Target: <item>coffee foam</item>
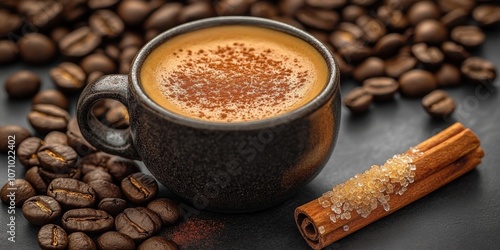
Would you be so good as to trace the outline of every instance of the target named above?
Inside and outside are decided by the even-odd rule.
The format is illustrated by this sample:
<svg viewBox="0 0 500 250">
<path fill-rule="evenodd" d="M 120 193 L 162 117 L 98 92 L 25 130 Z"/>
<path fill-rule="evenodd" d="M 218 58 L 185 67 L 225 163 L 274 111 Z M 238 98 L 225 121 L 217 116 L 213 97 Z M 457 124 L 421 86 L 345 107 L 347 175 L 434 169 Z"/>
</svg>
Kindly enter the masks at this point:
<svg viewBox="0 0 500 250">
<path fill-rule="evenodd" d="M 234 26 L 226 26 L 190 33 L 177 37 L 162 45 L 149 55 L 141 72 L 141 80 L 147 93 L 153 100 L 173 112 L 199 119 L 222 122 L 237 122 L 262 119 L 276 116 L 293 110 L 308 102 L 321 91 L 326 82 L 327 71 L 326 64 L 319 53 L 306 43 L 301 40 L 283 33 L 262 28 Z M 193 37 L 192 34 L 203 34 Z"/>
</svg>

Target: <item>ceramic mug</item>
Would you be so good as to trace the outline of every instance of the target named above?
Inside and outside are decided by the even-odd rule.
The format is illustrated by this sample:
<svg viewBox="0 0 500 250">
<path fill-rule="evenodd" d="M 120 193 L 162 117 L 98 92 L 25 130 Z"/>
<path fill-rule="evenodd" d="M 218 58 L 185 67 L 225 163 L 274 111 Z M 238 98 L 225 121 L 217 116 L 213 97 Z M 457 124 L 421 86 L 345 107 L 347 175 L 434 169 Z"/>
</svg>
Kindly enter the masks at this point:
<svg viewBox="0 0 500 250">
<path fill-rule="evenodd" d="M 310 35 L 289 25 L 266 19 L 250 17 L 218 17 L 196 21 L 175 27 L 161 34 L 146 44 L 138 53 L 134 60 L 128 75 L 111 75 L 103 76 L 87 86 L 81 95 L 77 105 L 77 118 L 83 136 L 98 149 L 113 154 L 142 161 L 158 181 L 182 198 L 191 203 L 195 208 L 227 212 L 245 212 L 259 210 L 273 206 L 289 198 L 313 179 L 322 169 L 332 153 L 339 130 L 341 104 L 338 68 L 329 50 L 320 42 Z M 231 24 L 250 25 L 281 31 L 304 40 L 321 54 L 329 68 L 328 81 L 319 94 L 303 106 L 282 115 L 261 120 L 233 123 L 221 123 L 199 120 L 177 114 L 158 105 L 147 96 L 141 86 L 140 77 L 141 67 L 149 53 L 169 39 L 178 35 L 204 28 Z M 105 98 L 117 100 L 126 106 L 130 119 L 130 129 L 118 130 L 103 126 L 90 111 L 95 103 Z"/>
</svg>

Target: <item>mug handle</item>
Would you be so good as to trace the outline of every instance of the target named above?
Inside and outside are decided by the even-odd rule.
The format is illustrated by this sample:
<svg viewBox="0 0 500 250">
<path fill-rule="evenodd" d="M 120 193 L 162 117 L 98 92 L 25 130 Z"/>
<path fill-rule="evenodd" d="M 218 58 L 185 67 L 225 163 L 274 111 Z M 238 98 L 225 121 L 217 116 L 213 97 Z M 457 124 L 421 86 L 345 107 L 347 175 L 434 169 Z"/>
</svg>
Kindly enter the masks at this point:
<svg viewBox="0 0 500 250">
<path fill-rule="evenodd" d="M 130 128 L 118 130 L 108 127 L 101 123 L 92 113 L 92 108 L 99 100 L 106 99 L 113 99 L 120 102 L 129 110 L 127 99 L 128 93 L 128 75 L 104 75 L 86 86 L 79 98 L 77 105 L 77 120 L 82 134 L 87 141 L 98 149 L 111 154 L 117 155 L 131 159 L 140 160 L 136 150 L 133 144 Z"/>
</svg>

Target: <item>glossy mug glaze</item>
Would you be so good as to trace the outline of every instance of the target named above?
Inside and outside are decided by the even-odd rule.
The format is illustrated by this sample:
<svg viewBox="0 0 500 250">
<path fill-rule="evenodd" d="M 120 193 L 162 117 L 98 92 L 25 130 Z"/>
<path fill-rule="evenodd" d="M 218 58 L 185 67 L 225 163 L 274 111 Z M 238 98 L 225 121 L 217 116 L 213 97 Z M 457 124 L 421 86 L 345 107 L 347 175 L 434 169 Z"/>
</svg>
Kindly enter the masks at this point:
<svg viewBox="0 0 500 250">
<path fill-rule="evenodd" d="M 285 24 L 270 20 L 252 17 L 217 17 L 197 21 L 178 26 L 159 35 L 144 46 L 134 60 L 129 75 L 111 75 L 103 76 L 87 86 L 81 95 L 77 105 L 77 119 L 84 137 L 97 148 L 105 152 L 143 161 L 145 165 L 158 180 L 176 194 L 192 204 L 195 208 L 226 212 L 245 212 L 259 210 L 273 206 L 289 198 L 313 179 L 322 169 L 332 153 L 339 130 L 341 106 L 338 68 L 329 50 L 320 42 L 307 33 Z M 141 83 L 140 74 L 144 61 L 153 50 L 173 37 L 192 31 L 223 25 L 247 25 L 277 30 L 302 39 L 319 52 L 327 64 L 328 70 L 328 78 L 324 88 L 312 100 L 300 107 L 281 115 L 265 119 L 239 122 L 214 122 L 196 119 L 167 110 L 156 103 L 145 93 Z M 118 100 L 127 107 L 130 119 L 130 129 L 118 130 L 109 128 L 100 123 L 92 114 L 91 109 L 96 102 L 106 98 Z"/>
</svg>

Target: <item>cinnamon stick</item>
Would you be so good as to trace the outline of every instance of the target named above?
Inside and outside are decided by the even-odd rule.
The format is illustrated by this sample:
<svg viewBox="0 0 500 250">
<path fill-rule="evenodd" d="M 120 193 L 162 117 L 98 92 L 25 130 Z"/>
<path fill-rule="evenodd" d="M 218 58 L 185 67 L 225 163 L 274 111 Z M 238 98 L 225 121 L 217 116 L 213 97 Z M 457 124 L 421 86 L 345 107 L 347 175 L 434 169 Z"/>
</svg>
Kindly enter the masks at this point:
<svg viewBox="0 0 500 250">
<path fill-rule="evenodd" d="M 383 207 L 379 201 L 377 207 L 366 214 L 366 206 L 356 207 L 364 212 L 353 211 L 352 205 L 354 201 L 349 199 L 338 202 L 339 194 L 332 191 L 317 199 L 298 207 L 295 211 L 295 219 L 300 232 L 308 244 L 315 249 L 320 249 L 356 231 L 373 222 L 390 214 L 446 184 L 473 169 L 480 163 L 484 153 L 480 146 L 480 142 L 476 135 L 469 129 L 465 128 L 461 124 L 457 123 L 416 146 L 400 156 L 403 161 L 398 158 L 393 159 L 399 164 L 394 169 L 399 171 L 398 167 L 405 167 L 405 176 L 414 174 L 414 178 L 410 177 L 403 178 L 403 183 L 408 186 L 398 185 L 393 185 L 392 181 L 385 181 L 385 185 L 393 186 L 400 191 L 381 195 L 375 191 L 367 194 L 374 193 L 382 197 Z M 370 170 L 359 176 L 360 180 L 371 183 L 378 183 L 363 175 L 369 175 L 375 172 Z M 353 193 L 353 198 L 365 201 L 362 196 L 368 193 Z M 393 167 L 388 160 L 381 168 L 387 167 Z M 342 191 L 344 187 L 335 186 L 333 190 Z M 352 184 L 352 178 L 344 184 Z M 409 166 L 413 168 L 413 172 L 408 172 Z M 413 183 L 405 183 L 408 179 Z M 361 186 L 364 182 L 357 182 Z M 331 204 L 335 200 L 337 204 Z M 351 190 L 346 190 L 350 194 Z M 409 163 L 405 162 L 410 159 Z"/>
</svg>

